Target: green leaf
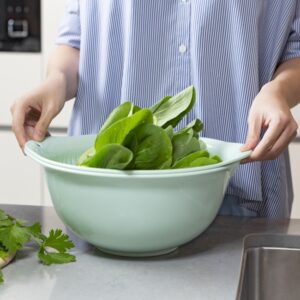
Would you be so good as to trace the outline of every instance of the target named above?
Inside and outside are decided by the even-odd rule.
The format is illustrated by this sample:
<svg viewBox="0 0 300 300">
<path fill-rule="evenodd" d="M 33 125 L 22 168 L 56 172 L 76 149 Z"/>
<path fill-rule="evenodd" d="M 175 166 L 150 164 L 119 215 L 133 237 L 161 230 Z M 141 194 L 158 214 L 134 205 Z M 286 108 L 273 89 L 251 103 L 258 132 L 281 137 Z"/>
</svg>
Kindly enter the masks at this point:
<svg viewBox="0 0 300 300">
<path fill-rule="evenodd" d="M 203 140 L 199 139 L 199 133 L 203 128 L 203 123 L 198 119 L 193 120 L 184 128 L 174 133 L 174 128 L 191 109 L 195 103 L 195 90 L 192 85 L 176 95 L 165 97 L 148 109 L 146 108 L 141 109 L 130 102 L 125 102 L 113 110 L 101 129 L 96 138 L 94 146 L 81 155 L 78 161 L 78 165 L 91 167 L 95 167 L 119 169 L 156 169 L 184 167 L 191 167 L 197 165 L 203 165 L 220 162 L 221 158 L 216 156 L 210 157 L 206 149 L 206 145 Z"/>
<path fill-rule="evenodd" d="M 41 231 L 41 224 L 37 222 L 32 225 L 28 227 L 27 228 L 30 233 L 31 234 L 36 237 L 40 237 Z"/>
<path fill-rule="evenodd" d="M 1 209 L 0 210 L 0 221 L 5 220 L 9 219 L 8 218 L 8 215 Z"/>
<path fill-rule="evenodd" d="M 43 247 L 49 247 L 54 249 L 60 252 L 65 252 L 69 249 L 73 248 L 75 246 L 74 245 L 67 235 L 63 233 L 61 229 L 52 230 L 54 229 L 50 230 L 49 236 L 44 240 Z"/>
<path fill-rule="evenodd" d="M 199 142 L 201 152 L 202 150 L 206 150 L 207 148 L 207 146 L 203 140 L 200 139 L 198 140 Z"/>
<path fill-rule="evenodd" d="M 91 157 L 90 157 L 81 163 L 81 166 L 84 166 L 98 168 L 102 168 L 117 169 L 122 170 L 126 168 L 133 158 L 133 154 L 130 150 L 123 146 L 118 144 L 109 144 L 103 146 L 100 150 Z"/>
<path fill-rule="evenodd" d="M 4 282 L 4 278 L 2 270 L 0 268 L 0 283 L 3 283 Z"/>
<path fill-rule="evenodd" d="M 164 129 L 169 137 L 170 139 L 171 141 L 174 135 L 174 130 L 172 126 L 170 125 Z"/>
<path fill-rule="evenodd" d="M 4 227 L 8 227 L 13 225 L 13 221 L 9 219 L 5 219 L 7 220 L 0 220 L 0 228 Z"/>
<path fill-rule="evenodd" d="M 10 253 L 16 252 L 17 250 L 22 248 L 29 240 L 30 238 L 30 234 L 27 228 L 25 227 L 21 227 L 16 223 L 11 226 L 7 227 L 4 227 L 0 229 L 0 242 L 7 250 Z"/>
<path fill-rule="evenodd" d="M 164 98 L 157 106 L 154 111 L 154 115 L 156 119 L 157 125 L 165 128 L 171 125 L 175 127 L 182 119 L 192 108 L 195 102 L 195 90 L 193 86 L 190 86 L 176 95 L 170 98 Z"/>
<path fill-rule="evenodd" d="M 127 117 L 116 122 L 106 129 L 100 132 L 97 137 L 95 143 L 95 148 L 97 153 L 104 145 L 111 144 L 122 144 L 129 132 L 139 125 L 146 123 L 152 123 L 153 121 L 152 112 L 148 109 L 142 109 L 128 117 Z"/>
<path fill-rule="evenodd" d="M 154 115 L 156 111 L 157 111 L 159 107 L 166 103 L 170 98 L 173 98 L 170 96 L 166 96 L 158 102 L 154 104 L 154 105 L 149 108 L 152 111 L 153 115 Z M 157 125 L 156 123 L 153 124 Z"/>
<path fill-rule="evenodd" d="M 65 252 L 74 247 L 74 245 L 67 235 L 61 232 L 63 231 L 59 229 L 53 230 L 53 228 L 50 232 L 48 237 L 45 237 L 43 242 L 38 253 L 38 256 L 42 263 L 47 265 L 54 264 L 60 264 L 72 262 L 76 261 L 76 257 Z M 51 248 L 57 251 L 55 252 L 51 252 L 46 249 Z"/>
<path fill-rule="evenodd" d="M 201 119 L 196 119 L 191 122 L 184 128 L 183 128 L 174 134 L 177 135 L 178 135 L 188 131 L 191 129 L 193 130 L 193 136 L 197 138 L 198 138 L 199 134 L 203 129 L 204 128 L 203 123 L 199 120 Z"/>
<path fill-rule="evenodd" d="M 138 169 L 142 170 L 149 169 L 156 169 L 167 168 L 171 166 L 172 158 L 172 144 L 170 139 L 168 135 L 165 130 L 155 125 L 151 124 L 144 124 L 137 127 L 129 134 L 124 143 L 124 145 L 132 151 L 134 155 L 132 162 L 129 166 L 130 169 Z"/>
<path fill-rule="evenodd" d="M 219 163 L 218 162 L 217 160 L 211 158 L 211 157 L 209 158 L 204 157 L 196 159 L 192 162 L 191 161 L 190 167 L 197 167 L 210 165 L 215 164 Z"/>
<path fill-rule="evenodd" d="M 172 168 L 182 168 L 193 167 L 194 165 L 193 161 L 200 159 L 205 158 L 209 159 L 209 153 L 206 151 L 199 151 L 190 154 L 175 162 Z M 205 159 L 204 162 L 206 161 Z M 213 161 L 215 161 L 214 159 Z"/>
<path fill-rule="evenodd" d="M 222 162 L 222 158 L 221 160 L 220 156 L 216 155 L 212 156 L 211 159 L 213 159 L 217 161 L 218 163 Z"/>
<path fill-rule="evenodd" d="M 92 146 L 92 147 L 85 151 L 80 157 L 77 162 L 77 165 L 85 165 L 85 161 L 86 162 L 89 160 L 95 155 L 96 151 L 94 146 Z"/>
<path fill-rule="evenodd" d="M 46 265 L 57 264 L 62 264 L 67 263 L 74 262 L 76 261 L 76 257 L 73 255 L 66 253 L 58 253 L 48 252 L 43 248 L 38 252 L 38 256 L 41 262 Z"/>
<path fill-rule="evenodd" d="M 42 262 L 46 264 L 72 262 L 76 260 L 75 256 L 66 253 L 68 249 L 74 248 L 74 245 L 67 235 L 62 233 L 60 229 L 50 231 L 49 237 L 44 236 L 41 232 L 41 225 L 37 222 L 30 226 L 24 226 L 28 221 L 17 219 L 7 214 L 2 210 L 0 210 L 0 258 L 5 259 L 18 250 L 24 247 L 27 242 L 31 240 L 35 241 L 40 247 L 38 254 Z M 0 283 L 4 282 L 3 274 L 0 269 Z M 49 252 L 47 248 L 52 248 L 55 252 Z"/>
<path fill-rule="evenodd" d="M 1 248 L 0 249 L 0 258 L 5 259 L 8 257 L 9 257 L 10 253 L 8 253 L 5 249 Z"/>
<path fill-rule="evenodd" d="M 134 115 L 132 114 L 140 109 L 131 102 L 127 101 L 118 106 L 112 111 L 103 125 L 100 131 L 104 131 L 105 129 L 109 127 L 116 122 L 129 116 Z"/>
<path fill-rule="evenodd" d="M 200 147 L 199 140 L 193 136 L 194 134 L 193 129 L 190 128 L 189 130 L 183 131 L 179 134 L 174 135 L 173 140 L 172 138 L 173 152 L 173 163 L 191 153 L 196 152 L 201 150 Z"/>
</svg>

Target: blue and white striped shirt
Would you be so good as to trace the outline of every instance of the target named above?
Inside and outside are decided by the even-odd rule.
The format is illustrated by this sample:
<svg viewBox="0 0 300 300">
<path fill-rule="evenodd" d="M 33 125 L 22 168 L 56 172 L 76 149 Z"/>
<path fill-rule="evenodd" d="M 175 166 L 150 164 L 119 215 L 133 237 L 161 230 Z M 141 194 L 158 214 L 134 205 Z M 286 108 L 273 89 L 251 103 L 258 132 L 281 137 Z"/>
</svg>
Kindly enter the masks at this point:
<svg viewBox="0 0 300 300">
<path fill-rule="evenodd" d="M 279 63 L 300 56 L 300 1 L 296 0 L 122 0 L 71 0 L 59 30 L 57 43 L 69 45 L 80 49 L 79 87 L 70 123 L 69 134 L 74 135 L 96 133 L 112 109 L 123 101 L 130 100 L 141 106 L 149 106 L 166 95 L 173 95 L 192 84 L 196 87 L 197 102 L 194 109 L 185 122 L 188 122 L 197 117 L 201 119 L 205 125 L 203 136 L 241 143 L 245 142 L 247 131 L 247 116 L 253 100 L 264 84 L 270 80 Z M 230 182 L 227 193 L 239 198 L 242 206 L 258 212 L 259 216 L 276 217 L 289 216 L 293 199 L 287 151 L 276 160 L 242 165 Z"/>
</svg>

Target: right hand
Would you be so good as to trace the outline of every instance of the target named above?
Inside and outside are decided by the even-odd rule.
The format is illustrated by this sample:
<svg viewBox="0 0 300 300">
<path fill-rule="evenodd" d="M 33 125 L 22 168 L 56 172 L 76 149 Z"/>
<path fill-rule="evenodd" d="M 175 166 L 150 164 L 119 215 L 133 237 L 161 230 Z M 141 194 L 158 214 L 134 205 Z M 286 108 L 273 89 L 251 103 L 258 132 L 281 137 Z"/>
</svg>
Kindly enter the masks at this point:
<svg viewBox="0 0 300 300">
<path fill-rule="evenodd" d="M 66 98 L 66 85 L 62 76 L 50 76 L 41 85 L 19 98 L 11 107 L 12 119 L 12 129 L 21 148 L 23 150 L 26 142 L 31 139 L 38 141 L 42 141 L 48 133 L 48 128 L 52 120 L 63 108 Z"/>
</svg>

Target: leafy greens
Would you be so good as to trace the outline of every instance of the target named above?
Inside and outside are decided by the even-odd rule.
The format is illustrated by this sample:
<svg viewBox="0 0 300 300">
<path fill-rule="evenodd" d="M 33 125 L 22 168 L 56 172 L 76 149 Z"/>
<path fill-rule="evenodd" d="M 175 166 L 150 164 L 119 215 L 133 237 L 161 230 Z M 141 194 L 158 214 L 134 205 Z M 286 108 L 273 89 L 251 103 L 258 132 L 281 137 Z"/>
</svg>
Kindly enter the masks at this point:
<svg viewBox="0 0 300 300">
<path fill-rule="evenodd" d="M 28 242 L 33 241 L 38 245 L 38 257 L 41 262 L 46 265 L 67 263 L 76 261 L 75 256 L 68 253 L 68 250 L 74 247 L 74 245 L 67 235 L 62 233 L 61 229 L 51 230 L 48 237 L 41 233 L 41 226 L 38 222 L 30 226 L 27 226 L 25 221 L 17 219 L 8 214 L 4 211 L 0 209 L 0 258 L 5 260 L 10 256 L 15 254 L 19 250 L 23 248 Z M 3 274 L 0 268 L 0 283 L 4 281 Z M 52 248 L 52 251 L 48 250 Z"/>
<path fill-rule="evenodd" d="M 216 156 L 211 157 L 207 151 L 205 143 L 198 137 L 204 126 L 202 122 L 198 119 L 193 120 L 185 127 L 176 132 L 173 130 L 185 116 L 190 112 L 194 105 L 196 100 L 194 87 L 191 86 L 173 96 L 167 96 L 149 108 L 140 108 L 133 103 L 128 101 L 121 104 L 113 110 L 100 130 L 96 138 L 94 146 L 83 153 L 76 164 L 81 166 L 97 168 L 107 168 L 123 170 L 143 170 L 177 168 L 195 167 L 216 164 L 222 161 L 220 157 Z"/>
</svg>

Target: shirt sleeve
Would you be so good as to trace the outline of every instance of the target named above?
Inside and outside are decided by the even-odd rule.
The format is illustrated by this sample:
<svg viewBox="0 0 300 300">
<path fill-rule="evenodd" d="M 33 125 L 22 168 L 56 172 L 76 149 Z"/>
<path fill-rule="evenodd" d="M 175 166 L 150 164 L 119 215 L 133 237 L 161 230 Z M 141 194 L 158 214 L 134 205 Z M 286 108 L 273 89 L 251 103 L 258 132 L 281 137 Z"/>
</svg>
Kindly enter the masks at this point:
<svg viewBox="0 0 300 300">
<path fill-rule="evenodd" d="M 283 54 L 281 58 L 281 62 L 291 59 L 300 57 L 300 1 L 298 0 L 297 1 L 295 15 L 293 22 L 292 22 L 290 34 L 287 41 Z"/>
<path fill-rule="evenodd" d="M 61 45 L 68 45 L 72 47 L 80 49 L 80 38 L 81 34 L 80 17 L 80 11 L 79 0 L 69 0 L 68 4 L 67 5 L 61 22 L 58 31 L 58 35 L 56 40 L 56 44 Z"/>
</svg>

